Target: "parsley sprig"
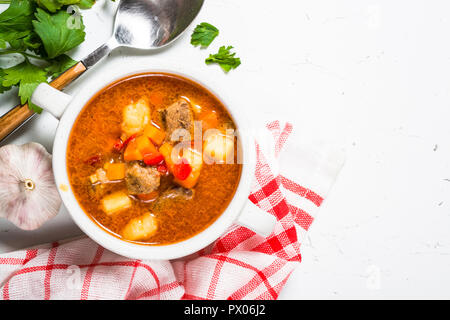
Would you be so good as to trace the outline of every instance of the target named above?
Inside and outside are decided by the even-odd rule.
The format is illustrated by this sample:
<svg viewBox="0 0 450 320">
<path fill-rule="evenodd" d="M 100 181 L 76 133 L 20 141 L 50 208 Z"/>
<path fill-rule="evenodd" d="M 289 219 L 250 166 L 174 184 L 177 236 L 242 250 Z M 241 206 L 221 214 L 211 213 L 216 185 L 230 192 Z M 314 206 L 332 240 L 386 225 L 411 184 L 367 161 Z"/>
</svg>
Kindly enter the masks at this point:
<svg viewBox="0 0 450 320">
<path fill-rule="evenodd" d="M 222 69 L 226 72 L 228 72 L 232 69 L 234 69 L 238 67 L 241 63 L 240 57 L 239 59 L 235 57 L 236 53 L 231 53 L 232 46 L 222 46 L 221 48 L 220 46 L 218 53 L 214 54 L 210 54 L 210 55 L 205 61 L 206 64 L 218 63 Z"/>
<path fill-rule="evenodd" d="M 1 3 L 9 2 L 9 7 L 0 14 L 0 65 L 0 93 L 10 90 L 14 85 L 19 87 L 18 94 L 22 104 L 27 103 L 33 111 L 40 113 L 41 109 L 31 103 L 30 99 L 33 92 L 39 83 L 50 81 L 75 64 L 76 62 L 65 53 L 77 46 L 85 40 L 84 24 L 81 15 L 72 15 L 67 12 L 67 5 L 76 5 L 84 10 L 93 6 L 95 0 L 2 0 Z M 12 67 L 4 67 L 16 61 L 17 55 L 23 57 Z"/>
<path fill-rule="evenodd" d="M 204 22 L 197 25 L 197 26 L 194 30 L 193 34 L 191 36 L 191 44 L 195 46 L 201 45 L 203 47 L 208 47 L 212 42 L 219 34 L 219 30 L 215 27 L 208 23 Z"/>
<path fill-rule="evenodd" d="M 227 73 L 231 70 L 236 68 L 242 63 L 239 57 L 235 57 L 236 53 L 232 53 L 233 46 L 221 46 L 216 54 L 211 54 L 207 59 L 206 57 L 205 63 L 209 65 L 215 63 L 219 64 L 222 69 Z M 200 45 L 203 47 L 208 47 L 212 42 L 219 34 L 219 30 L 215 27 L 208 23 L 204 22 L 197 25 L 197 26 L 191 36 L 191 44 L 195 46 Z"/>
</svg>

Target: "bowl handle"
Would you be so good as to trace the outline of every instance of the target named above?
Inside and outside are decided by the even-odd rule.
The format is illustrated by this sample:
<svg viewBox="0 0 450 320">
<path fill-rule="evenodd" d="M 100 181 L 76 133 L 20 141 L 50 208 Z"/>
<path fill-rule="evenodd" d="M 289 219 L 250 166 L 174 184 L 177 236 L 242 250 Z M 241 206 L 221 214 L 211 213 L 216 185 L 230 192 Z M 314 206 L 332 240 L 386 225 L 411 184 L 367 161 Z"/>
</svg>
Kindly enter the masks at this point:
<svg viewBox="0 0 450 320">
<path fill-rule="evenodd" d="M 276 223 L 276 218 L 272 215 L 264 211 L 258 207 L 249 200 L 247 202 L 243 210 L 237 220 L 238 224 L 247 228 L 251 230 L 264 237 L 268 237 L 272 233 Z"/>
<path fill-rule="evenodd" d="M 69 103 L 70 103 L 73 97 L 60 91 L 45 83 L 40 83 L 33 93 L 31 97 L 31 102 L 34 104 L 51 113 L 55 118 L 60 119 Z"/>
</svg>

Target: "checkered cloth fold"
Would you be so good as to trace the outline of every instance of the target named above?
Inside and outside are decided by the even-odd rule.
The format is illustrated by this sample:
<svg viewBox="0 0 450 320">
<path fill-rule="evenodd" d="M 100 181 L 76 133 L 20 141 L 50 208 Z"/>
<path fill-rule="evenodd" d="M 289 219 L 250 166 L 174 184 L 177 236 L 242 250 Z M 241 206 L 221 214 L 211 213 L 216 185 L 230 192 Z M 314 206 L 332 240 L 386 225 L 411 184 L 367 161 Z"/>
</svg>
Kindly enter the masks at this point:
<svg viewBox="0 0 450 320">
<path fill-rule="evenodd" d="M 189 257 L 173 261 L 145 261 L 128 259 L 104 249 L 88 238 L 59 242 L 0 255 L 0 297 L 4 299 L 276 299 L 294 269 L 301 262 L 300 245 L 327 193 L 335 179 L 343 163 L 342 153 L 316 144 L 301 144 L 302 139 L 289 122 L 282 127 L 278 120 L 268 124 L 262 135 L 256 138 L 257 164 L 253 188 L 249 199 L 264 210 L 277 217 L 277 223 L 274 231 L 269 237 L 264 238 L 241 226 L 233 226 L 223 236 L 210 246 Z"/>
</svg>

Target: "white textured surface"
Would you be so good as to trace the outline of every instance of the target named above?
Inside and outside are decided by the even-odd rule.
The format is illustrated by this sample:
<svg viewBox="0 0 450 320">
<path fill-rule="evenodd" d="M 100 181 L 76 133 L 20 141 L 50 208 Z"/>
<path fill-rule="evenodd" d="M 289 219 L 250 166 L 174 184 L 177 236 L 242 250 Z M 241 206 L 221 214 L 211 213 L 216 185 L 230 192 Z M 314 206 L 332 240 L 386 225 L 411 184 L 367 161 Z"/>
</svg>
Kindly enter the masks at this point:
<svg viewBox="0 0 450 320">
<path fill-rule="evenodd" d="M 194 67 L 210 69 L 211 76 L 220 79 L 227 90 L 238 95 L 254 115 L 254 121 L 261 124 L 273 119 L 288 119 L 300 126 L 305 133 L 330 139 L 347 148 L 347 162 L 335 186 L 320 212 L 309 234 L 309 241 L 303 244 L 303 262 L 291 277 L 280 297 L 284 299 L 313 298 L 450 298 L 450 277 L 448 273 L 450 262 L 450 182 L 444 179 L 450 178 L 450 48 L 448 39 L 450 2 L 444 0 L 426 1 L 400 0 L 284 1 L 252 0 L 208 0 L 195 23 L 207 21 L 217 26 L 222 33 L 208 50 L 199 50 L 189 45 L 189 31 L 173 45 L 155 56 Z M 38 231 L 29 233 L 20 231 L 4 221 L 0 221 L 0 251 L 6 251 L 38 243 L 77 235 L 77 231 L 64 209 L 59 216 Z M 80 59 L 107 39 L 111 31 L 113 3 L 100 0 L 91 11 L 84 12 L 88 40 L 72 55 Z M 49 114 L 42 114 L 7 142 L 14 143 L 38 141 L 51 150 L 52 139 L 57 123 Z M 204 66 L 203 59 L 221 45 L 234 45 L 242 59 L 243 65 L 225 76 L 217 66 Z M 140 52 L 122 49 L 114 53 L 109 59 L 142 59 L 143 63 L 152 65 L 152 57 Z M 0 114 L 16 102 L 11 93 L 0 97 Z M 108 66 L 108 60 L 89 72 L 99 72 Z M 78 88 L 76 82 L 68 91 L 72 92 Z"/>
</svg>

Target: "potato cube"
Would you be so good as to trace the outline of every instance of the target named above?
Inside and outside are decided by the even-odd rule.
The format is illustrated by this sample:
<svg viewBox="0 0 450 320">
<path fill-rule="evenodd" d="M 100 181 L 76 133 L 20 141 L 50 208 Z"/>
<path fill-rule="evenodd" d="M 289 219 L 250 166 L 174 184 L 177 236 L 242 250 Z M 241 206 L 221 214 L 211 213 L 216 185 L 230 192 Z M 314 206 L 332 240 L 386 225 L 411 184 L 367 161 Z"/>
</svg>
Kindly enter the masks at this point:
<svg viewBox="0 0 450 320">
<path fill-rule="evenodd" d="M 97 182 L 98 181 L 101 183 L 105 183 L 109 182 L 107 175 L 105 170 L 101 168 L 100 168 L 96 170 L 95 174 L 97 178 Z"/>
<path fill-rule="evenodd" d="M 90 175 L 89 178 L 92 184 L 94 184 L 99 181 L 98 180 L 97 174 L 93 173 L 95 174 Z"/>
<path fill-rule="evenodd" d="M 156 232 L 158 227 L 156 218 L 149 212 L 137 218 L 131 219 L 123 229 L 122 234 L 123 238 L 133 241 L 142 241 L 146 240 L 152 236 Z"/>
<path fill-rule="evenodd" d="M 203 163 L 203 161 L 201 153 L 200 153 L 195 150 L 191 148 L 185 148 L 187 149 L 183 149 L 183 151 L 182 158 L 186 159 L 189 163 L 192 168 L 193 171 L 200 171 L 202 167 Z"/>
<path fill-rule="evenodd" d="M 123 120 L 121 126 L 123 132 L 128 136 L 141 132 L 144 128 L 150 121 L 150 108 L 147 103 L 145 99 L 140 99 L 137 103 L 131 104 L 123 108 Z"/>
<path fill-rule="evenodd" d="M 217 132 L 218 133 L 213 133 L 207 136 L 204 143 L 204 150 L 205 160 L 218 163 L 231 163 L 234 159 L 234 137 L 229 135 L 225 135 L 221 133 Z"/>
<path fill-rule="evenodd" d="M 132 205 L 132 201 L 124 191 L 119 191 L 114 193 L 113 193 L 104 197 L 101 201 L 101 206 L 103 210 L 106 214 L 111 215 L 123 210 L 130 208 Z"/>
</svg>

